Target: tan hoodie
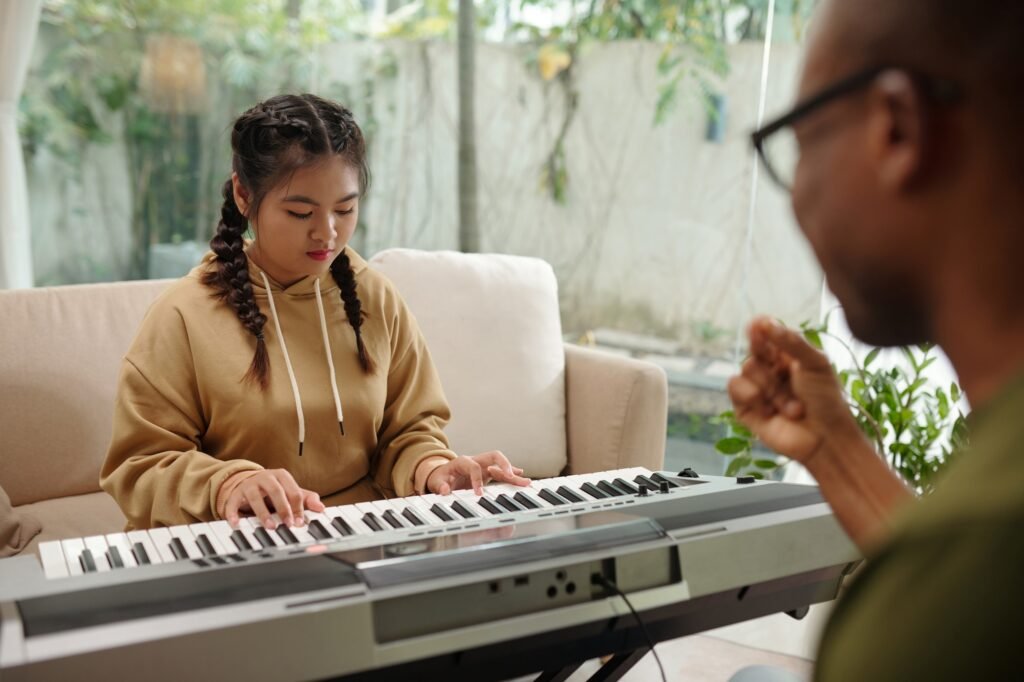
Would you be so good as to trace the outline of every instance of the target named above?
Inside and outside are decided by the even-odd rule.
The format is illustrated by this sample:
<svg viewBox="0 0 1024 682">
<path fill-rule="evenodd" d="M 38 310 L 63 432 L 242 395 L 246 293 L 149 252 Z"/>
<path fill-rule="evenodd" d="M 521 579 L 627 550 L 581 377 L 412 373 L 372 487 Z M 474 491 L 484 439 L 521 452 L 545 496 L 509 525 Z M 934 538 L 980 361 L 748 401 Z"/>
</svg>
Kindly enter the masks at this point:
<svg viewBox="0 0 1024 682">
<path fill-rule="evenodd" d="M 270 365 L 266 390 L 243 380 L 255 352 L 255 340 L 228 306 L 214 299 L 199 278 L 211 265 L 213 254 L 159 297 L 149 309 L 123 362 L 115 405 L 112 441 L 101 474 L 100 485 L 115 498 L 133 529 L 216 520 L 216 500 L 220 484 L 237 471 L 284 467 L 301 487 L 318 492 L 327 506 L 412 493 L 415 467 L 428 456 L 454 457 L 442 430 L 451 414 L 418 325 L 392 284 L 348 248 L 365 319 L 361 334 L 377 369 L 367 376 L 358 362 L 354 332 L 348 322 L 338 288 L 329 272 L 319 277 L 327 344 L 316 299 L 316 277 L 309 276 L 286 288 L 268 278 L 284 342 L 282 346 L 259 267 L 249 260 L 250 278 L 259 308 L 268 318 L 264 329 Z M 344 422 L 342 436 L 327 355 L 329 345 Z M 297 402 L 284 357 L 285 347 L 294 373 Z M 305 435 L 300 457 L 300 417 Z"/>
</svg>

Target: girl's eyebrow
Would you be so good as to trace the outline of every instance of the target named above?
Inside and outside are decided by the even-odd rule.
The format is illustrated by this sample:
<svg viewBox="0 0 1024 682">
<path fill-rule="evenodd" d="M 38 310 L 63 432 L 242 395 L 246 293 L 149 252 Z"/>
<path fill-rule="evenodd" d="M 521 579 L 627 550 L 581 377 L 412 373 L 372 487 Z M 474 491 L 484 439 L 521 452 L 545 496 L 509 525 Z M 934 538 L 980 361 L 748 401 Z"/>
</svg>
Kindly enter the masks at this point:
<svg viewBox="0 0 1024 682">
<path fill-rule="evenodd" d="M 290 195 L 281 200 L 284 202 L 291 202 L 306 203 L 315 206 L 319 206 L 319 203 L 313 199 L 304 195 Z M 343 203 L 354 199 L 358 197 L 358 192 L 354 192 L 338 199 L 335 203 Z"/>
</svg>

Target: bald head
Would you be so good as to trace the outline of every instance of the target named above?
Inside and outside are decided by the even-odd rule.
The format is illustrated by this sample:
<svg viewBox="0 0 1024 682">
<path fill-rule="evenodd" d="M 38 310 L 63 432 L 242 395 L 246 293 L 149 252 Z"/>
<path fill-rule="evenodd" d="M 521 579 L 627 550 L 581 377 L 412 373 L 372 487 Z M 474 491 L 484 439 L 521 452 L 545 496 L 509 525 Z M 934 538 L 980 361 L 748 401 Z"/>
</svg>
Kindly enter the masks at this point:
<svg viewBox="0 0 1024 682">
<path fill-rule="evenodd" d="M 990 124 L 994 142 L 1005 152 L 1004 159 L 1018 178 L 1024 178 L 1024 131 L 1020 128 L 1024 117 L 1024 0 L 823 0 L 817 38 L 825 43 L 821 46 L 838 69 L 847 71 L 875 64 L 891 64 L 915 69 L 930 76 L 948 79 L 956 83 L 973 106 L 984 112 L 984 119 Z"/>
</svg>

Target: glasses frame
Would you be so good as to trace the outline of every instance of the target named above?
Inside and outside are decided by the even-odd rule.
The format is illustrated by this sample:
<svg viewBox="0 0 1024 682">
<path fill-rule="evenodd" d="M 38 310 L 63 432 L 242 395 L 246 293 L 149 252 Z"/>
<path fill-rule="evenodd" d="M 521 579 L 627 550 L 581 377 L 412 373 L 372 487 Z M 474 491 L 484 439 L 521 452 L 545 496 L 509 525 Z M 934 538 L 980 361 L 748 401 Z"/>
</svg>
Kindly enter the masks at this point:
<svg viewBox="0 0 1024 682">
<path fill-rule="evenodd" d="M 791 186 L 779 174 L 772 164 L 764 148 L 765 141 L 774 134 L 785 128 L 790 127 L 827 104 L 844 96 L 852 94 L 874 82 L 882 74 L 889 71 L 896 71 L 909 75 L 914 83 L 932 100 L 941 103 L 949 103 L 957 101 L 961 95 L 960 87 L 948 80 L 933 77 L 910 68 L 889 64 L 879 64 L 866 68 L 838 81 L 815 94 L 797 103 L 791 110 L 751 133 L 751 141 L 760 159 L 771 178 L 780 186 L 788 190 Z"/>
</svg>

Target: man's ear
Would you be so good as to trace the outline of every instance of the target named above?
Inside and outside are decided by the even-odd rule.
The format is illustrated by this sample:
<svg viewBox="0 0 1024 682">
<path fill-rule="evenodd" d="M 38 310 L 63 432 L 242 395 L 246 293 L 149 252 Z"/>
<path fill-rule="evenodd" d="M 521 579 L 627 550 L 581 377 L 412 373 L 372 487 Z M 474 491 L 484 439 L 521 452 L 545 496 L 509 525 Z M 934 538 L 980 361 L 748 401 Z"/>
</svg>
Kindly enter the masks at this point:
<svg viewBox="0 0 1024 682">
<path fill-rule="evenodd" d="M 909 74 L 898 71 L 890 71 L 880 75 L 870 91 L 868 98 L 868 141 L 869 151 L 877 169 L 877 177 L 880 185 L 891 190 L 900 190 L 912 185 L 925 172 L 929 140 L 927 129 L 927 106 Z"/>
<path fill-rule="evenodd" d="M 231 178 L 233 191 L 234 200 L 238 209 L 242 215 L 248 217 L 248 211 L 250 204 L 250 195 L 248 191 L 242 184 L 239 179 L 237 172 L 232 172 Z"/>
</svg>

